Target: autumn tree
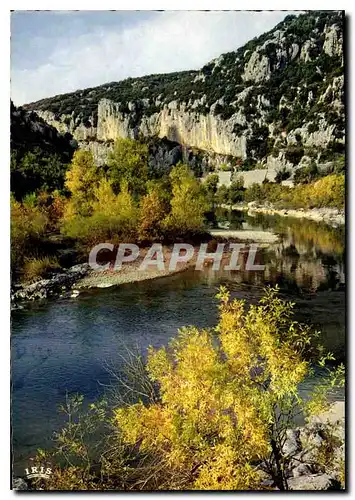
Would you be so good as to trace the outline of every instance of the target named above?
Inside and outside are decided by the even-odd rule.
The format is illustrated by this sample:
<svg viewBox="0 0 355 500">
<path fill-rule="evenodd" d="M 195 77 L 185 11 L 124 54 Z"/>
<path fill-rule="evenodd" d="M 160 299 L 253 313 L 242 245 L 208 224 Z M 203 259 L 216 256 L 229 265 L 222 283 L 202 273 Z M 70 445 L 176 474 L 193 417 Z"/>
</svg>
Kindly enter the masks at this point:
<svg viewBox="0 0 355 500">
<path fill-rule="evenodd" d="M 71 194 L 71 200 L 66 212 L 66 217 L 69 218 L 77 214 L 84 215 L 88 215 L 90 212 L 90 205 L 94 198 L 94 191 L 101 177 L 98 168 L 96 167 L 92 153 L 82 150 L 77 150 L 74 154 L 70 169 L 67 171 L 65 185 Z"/>
<path fill-rule="evenodd" d="M 170 176 L 172 189 L 171 210 L 165 221 L 166 228 L 176 234 L 194 233 L 203 230 L 204 224 L 204 214 L 209 210 L 210 206 L 206 196 L 205 190 L 200 182 L 186 165 L 178 165 L 172 169 Z"/>
<path fill-rule="evenodd" d="M 118 138 L 115 143 L 114 148 L 108 159 L 108 174 L 113 183 L 113 188 L 117 191 L 123 180 L 127 183 L 129 191 L 136 195 L 140 195 L 145 193 L 146 185 L 148 178 L 148 146 L 138 141 L 131 139 Z"/>
<path fill-rule="evenodd" d="M 162 239 L 163 231 L 162 223 L 165 217 L 167 210 L 167 204 L 158 189 L 153 188 L 142 198 L 140 205 L 140 213 L 138 225 L 138 236 L 141 241 L 158 241 Z"/>
</svg>

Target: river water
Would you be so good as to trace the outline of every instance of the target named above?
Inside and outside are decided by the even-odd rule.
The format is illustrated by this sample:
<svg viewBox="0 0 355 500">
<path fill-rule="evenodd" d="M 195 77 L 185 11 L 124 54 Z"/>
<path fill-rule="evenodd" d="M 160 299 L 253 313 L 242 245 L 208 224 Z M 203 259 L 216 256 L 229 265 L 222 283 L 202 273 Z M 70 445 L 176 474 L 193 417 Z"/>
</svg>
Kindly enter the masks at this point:
<svg viewBox="0 0 355 500">
<path fill-rule="evenodd" d="M 66 394 L 81 393 L 89 401 L 94 401 L 104 393 L 111 380 L 110 370 L 120 370 L 121 358 L 127 348 L 145 351 L 149 345 L 157 347 L 167 343 L 170 338 L 176 335 L 178 328 L 185 325 L 195 325 L 199 327 L 214 326 L 217 318 L 217 303 L 215 295 L 220 284 L 227 284 L 235 296 L 254 302 L 259 298 L 265 285 L 278 283 L 285 298 L 295 301 L 296 320 L 310 322 L 321 331 L 323 344 L 335 353 L 337 360 L 345 359 L 345 235 L 344 228 L 335 228 L 310 221 L 258 215 L 251 217 L 239 212 L 228 214 L 221 211 L 214 222 L 230 229 L 267 230 L 279 234 L 279 241 L 261 252 L 265 271 L 253 272 L 215 272 L 209 266 L 202 271 L 189 270 L 169 277 L 106 289 L 87 291 L 78 297 L 35 303 L 31 307 L 13 312 L 11 341 L 12 363 L 12 437 L 14 472 L 20 476 L 38 447 L 51 447 L 53 433 L 64 422 L 57 406 L 65 400 Z M 333 395 L 334 399 L 343 399 L 343 393 L 338 391 Z M 309 381 L 304 388 L 306 392 L 315 381 Z"/>
</svg>

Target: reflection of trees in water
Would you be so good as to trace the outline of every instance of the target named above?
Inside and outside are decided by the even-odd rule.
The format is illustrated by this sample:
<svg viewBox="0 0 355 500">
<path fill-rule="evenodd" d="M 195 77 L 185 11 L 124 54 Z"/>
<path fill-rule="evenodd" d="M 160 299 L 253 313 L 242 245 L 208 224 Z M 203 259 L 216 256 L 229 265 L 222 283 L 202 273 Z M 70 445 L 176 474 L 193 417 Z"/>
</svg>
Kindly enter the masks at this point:
<svg viewBox="0 0 355 500">
<path fill-rule="evenodd" d="M 268 251 L 264 252 L 262 260 L 266 267 L 263 277 L 265 282 L 278 283 L 281 287 L 289 289 L 301 289 L 315 292 L 321 289 L 337 289 L 344 283 L 345 241 L 345 227 L 333 227 L 323 223 L 305 219 L 295 219 L 274 215 L 255 214 L 249 215 L 245 212 L 219 209 L 215 218 L 220 222 L 228 220 L 231 229 L 241 229 L 245 227 L 256 230 L 271 230 L 280 236 L 280 242 L 272 246 Z M 251 282 L 254 278 L 244 272 L 244 280 Z"/>
<path fill-rule="evenodd" d="M 271 230 L 278 234 L 284 239 L 286 238 L 290 244 L 294 244 L 298 249 L 301 248 L 305 251 L 321 251 L 322 253 L 337 254 L 342 255 L 345 247 L 345 226 L 333 227 L 324 223 L 305 219 L 298 219 L 273 215 L 268 215 L 256 213 L 251 216 L 245 212 L 237 211 L 232 211 L 229 215 L 227 210 L 219 212 L 219 217 L 230 221 L 239 226 L 234 229 L 239 229 L 243 227 L 243 223 L 247 223 L 250 228 L 265 230 Z"/>
</svg>

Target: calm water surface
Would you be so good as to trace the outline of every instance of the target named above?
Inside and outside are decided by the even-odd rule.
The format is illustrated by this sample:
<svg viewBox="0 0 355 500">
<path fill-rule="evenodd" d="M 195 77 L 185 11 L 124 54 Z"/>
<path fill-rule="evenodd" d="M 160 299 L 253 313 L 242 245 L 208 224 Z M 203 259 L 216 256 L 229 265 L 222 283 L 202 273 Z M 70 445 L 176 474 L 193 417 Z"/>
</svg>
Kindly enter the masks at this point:
<svg viewBox="0 0 355 500">
<path fill-rule="evenodd" d="M 120 370 L 120 355 L 127 349 L 137 347 L 144 352 L 149 345 L 160 346 L 176 335 L 178 327 L 191 324 L 202 327 L 215 325 L 217 316 L 217 303 L 215 297 L 218 286 L 223 283 L 228 285 L 234 295 L 253 303 L 259 298 L 265 283 L 278 283 L 284 296 L 296 303 L 296 319 L 312 323 L 321 330 L 323 343 L 334 352 L 340 361 L 345 355 L 344 230 L 304 220 L 295 220 L 278 217 L 250 217 L 237 212 L 227 215 L 221 211 L 214 222 L 235 229 L 263 229 L 272 231 L 280 235 L 280 241 L 262 252 L 262 260 L 266 267 L 265 271 L 256 273 L 228 272 L 215 272 L 208 268 L 201 272 L 191 270 L 172 276 L 152 281 L 123 285 L 119 287 L 86 292 L 74 299 L 63 299 L 33 304 L 30 308 L 14 311 L 12 315 L 12 418 L 14 472 L 20 474 L 37 448 L 50 446 L 53 433 L 62 424 L 62 418 L 56 407 L 65 400 L 66 393 L 79 393 L 84 395 L 87 401 L 92 401 L 102 395 L 110 381 L 110 369 Z M 343 394 L 338 392 L 332 397 L 342 400 Z M 306 392 L 314 381 L 309 381 L 304 388 Z"/>
</svg>

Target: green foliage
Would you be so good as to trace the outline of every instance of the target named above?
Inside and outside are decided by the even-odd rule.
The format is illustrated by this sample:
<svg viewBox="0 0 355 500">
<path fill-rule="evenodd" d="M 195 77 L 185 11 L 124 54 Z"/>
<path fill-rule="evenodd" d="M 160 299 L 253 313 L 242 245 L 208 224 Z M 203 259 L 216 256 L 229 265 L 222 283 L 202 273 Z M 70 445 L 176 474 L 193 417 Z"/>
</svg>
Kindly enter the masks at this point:
<svg viewBox="0 0 355 500">
<path fill-rule="evenodd" d="M 164 223 L 167 231 L 176 235 L 180 235 L 192 233 L 193 234 L 203 231 L 204 225 L 204 215 L 210 208 L 203 185 L 195 178 L 193 174 L 186 165 L 178 165 L 172 169 L 170 175 L 172 188 L 171 211 L 166 218 Z"/>
<path fill-rule="evenodd" d="M 223 185 L 221 185 L 218 189 L 216 193 L 215 199 L 217 204 L 225 204 L 229 203 L 229 189 L 227 186 Z"/>
<path fill-rule="evenodd" d="M 46 190 L 51 191 L 63 188 L 65 175 L 68 165 L 63 162 L 58 154 L 47 154 L 37 147 L 31 151 L 25 152 L 21 157 L 12 152 L 11 161 L 11 189 L 17 199 L 19 200 L 29 193 L 42 190 Z"/>
<path fill-rule="evenodd" d="M 304 149 L 302 146 L 296 145 L 291 145 L 289 146 L 288 146 L 285 152 L 285 159 L 294 165 L 297 165 L 300 161 L 304 154 Z"/>
<path fill-rule="evenodd" d="M 113 184 L 114 189 L 117 189 L 123 181 L 127 182 L 129 190 L 134 194 L 139 195 L 145 193 L 145 185 L 148 179 L 148 149 L 147 145 L 132 139 L 123 139 L 119 138 L 115 141 L 114 150 L 110 155 L 108 161 L 108 174 Z"/>
<path fill-rule="evenodd" d="M 275 181 L 276 183 L 280 183 L 285 180 L 287 180 L 290 176 L 290 171 L 285 168 L 283 168 L 278 171 L 275 177 Z"/>
<path fill-rule="evenodd" d="M 17 199 L 21 200 L 27 193 L 43 190 L 51 191 L 63 188 L 65 172 L 75 149 L 74 143 L 69 136 L 59 134 L 56 129 L 48 125 L 35 114 L 27 112 L 21 108 L 16 108 L 11 102 L 11 189 Z"/>
<path fill-rule="evenodd" d="M 238 203 L 244 200 L 244 180 L 242 176 L 239 176 L 235 179 L 234 179 L 229 188 L 229 203 L 233 205 L 234 204 Z"/>
<path fill-rule="evenodd" d="M 309 183 L 313 181 L 320 176 L 317 165 L 313 160 L 309 165 L 300 168 L 295 171 L 294 176 L 294 183 L 297 184 L 305 184 Z"/>
<path fill-rule="evenodd" d="M 345 178 L 343 174 L 331 174 L 308 184 L 300 184 L 293 188 L 272 183 L 263 184 L 263 185 L 254 184 L 245 191 L 245 202 L 256 201 L 262 203 L 269 202 L 281 208 L 313 208 L 332 207 L 341 209 L 344 208 L 345 198 Z"/>
<path fill-rule="evenodd" d="M 204 186 L 208 193 L 210 193 L 214 195 L 217 191 L 218 183 L 219 179 L 218 174 L 210 174 L 206 179 L 204 183 Z"/>
</svg>

